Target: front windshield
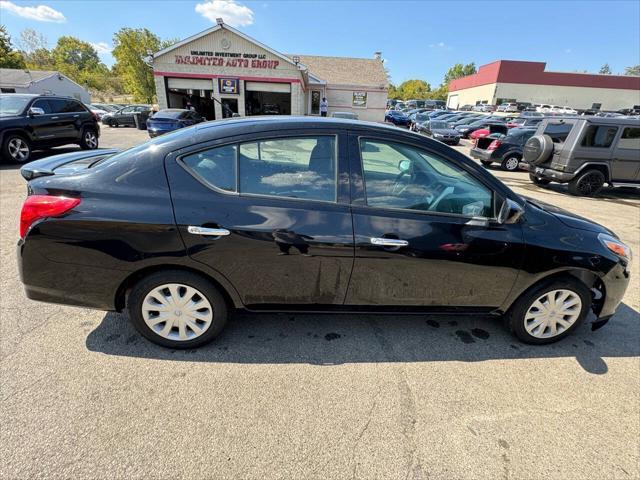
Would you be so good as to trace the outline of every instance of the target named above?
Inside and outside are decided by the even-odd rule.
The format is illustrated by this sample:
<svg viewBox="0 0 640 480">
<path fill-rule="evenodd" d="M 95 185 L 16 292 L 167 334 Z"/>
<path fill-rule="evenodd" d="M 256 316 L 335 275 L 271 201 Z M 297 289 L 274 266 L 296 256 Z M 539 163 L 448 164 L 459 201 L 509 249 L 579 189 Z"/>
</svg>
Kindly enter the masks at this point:
<svg viewBox="0 0 640 480">
<path fill-rule="evenodd" d="M 0 116 L 4 116 L 17 115 L 23 112 L 27 105 L 31 99 L 31 97 L 28 97 L 16 95 L 0 95 Z"/>
</svg>

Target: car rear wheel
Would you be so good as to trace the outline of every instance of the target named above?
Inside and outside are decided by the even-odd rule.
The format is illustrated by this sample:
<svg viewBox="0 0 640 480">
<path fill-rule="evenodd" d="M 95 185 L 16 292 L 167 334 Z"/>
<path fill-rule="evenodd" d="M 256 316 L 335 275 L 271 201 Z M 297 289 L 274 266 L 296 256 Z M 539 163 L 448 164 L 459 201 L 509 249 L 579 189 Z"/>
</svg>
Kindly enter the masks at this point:
<svg viewBox="0 0 640 480">
<path fill-rule="evenodd" d="M 514 334 L 523 342 L 533 344 L 543 344 L 552 343 L 561 339 L 568 335 L 577 328 L 587 315 L 591 306 L 591 293 L 585 285 L 577 280 L 568 277 L 566 278 L 552 279 L 533 287 L 518 299 L 507 314 L 507 322 Z"/>
<path fill-rule="evenodd" d="M 82 136 L 80 143 L 80 147 L 84 150 L 92 150 L 98 148 L 98 138 L 97 134 L 94 129 L 88 128 L 83 131 Z"/>
<path fill-rule="evenodd" d="M 572 180 L 568 185 L 568 189 L 571 194 L 581 196 L 592 196 L 597 194 L 603 187 L 606 179 L 603 173 L 597 170 L 589 170 L 582 173 Z"/>
<path fill-rule="evenodd" d="M 134 326 L 144 337 L 157 344 L 169 348 L 182 349 L 199 347 L 211 341 L 218 336 L 226 324 L 228 314 L 225 300 L 216 287 L 204 278 L 194 273 L 177 270 L 170 270 L 154 273 L 143 279 L 134 286 L 129 296 L 127 306 L 130 318 Z"/>
<path fill-rule="evenodd" d="M 2 157 L 10 160 L 15 163 L 25 163 L 29 161 L 31 157 L 31 148 L 29 142 L 25 138 L 20 135 L 14 134 L 10 134 L 6 136 L 2 146 Z"/>
<path fill-rule="evenodd" d="M 501 167 L 503 170 L 510 171 L 514 171 L 518 170 L 520 161 L 519 157 L 515 156 L 507 156 L 501 163 Z"/>
</svg>

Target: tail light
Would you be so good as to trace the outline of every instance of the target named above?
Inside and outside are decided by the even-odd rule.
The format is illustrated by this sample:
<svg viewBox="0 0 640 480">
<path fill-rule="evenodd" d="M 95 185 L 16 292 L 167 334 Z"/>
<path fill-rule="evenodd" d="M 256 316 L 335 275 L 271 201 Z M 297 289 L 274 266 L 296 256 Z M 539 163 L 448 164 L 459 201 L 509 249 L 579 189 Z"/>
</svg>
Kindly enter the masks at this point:
<svg viewBox="0 0 640 480">
<path fill-rule="evenodd" d="M 495 140 L 491 142 L 487 148 L 488 151 L 492 151 L 497 149 L 502 143 L 500 140 Z"/>
<path fill-rule="evenodd" d="M 76 198 L 63 197 L 44 195 L 33 195 L 26 198 L 22 207 L 20 219 L 20 237 L 24 239 L 29 229 L 36 221 L 44 218 L 61 216 L 81 203 L 80 199 Z"/>
</svg>

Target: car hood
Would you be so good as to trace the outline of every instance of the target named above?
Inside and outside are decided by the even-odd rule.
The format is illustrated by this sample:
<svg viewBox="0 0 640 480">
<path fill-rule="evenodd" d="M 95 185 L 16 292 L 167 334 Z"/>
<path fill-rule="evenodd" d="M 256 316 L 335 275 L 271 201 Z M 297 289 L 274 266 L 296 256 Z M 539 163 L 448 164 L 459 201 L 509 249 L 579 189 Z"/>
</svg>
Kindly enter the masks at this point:
<svg viewBox="0 0 640 480">
<path fill-rule="evenodd" d="M 433 129 L 432 132 L 433 134 L 448 135 L 459 135 L 459 131 L 452 128 L 449 128 L 445 129 Z"/>
<path fill-rule="evenodd" d="M 614 232 L 599 224 L 590 220 L 550 204 L 524 196 L 522 197 L 529 203 L 551 214 L 568 227 L 597 233 L 605 233 L 617 237 Z"/>
</svg>

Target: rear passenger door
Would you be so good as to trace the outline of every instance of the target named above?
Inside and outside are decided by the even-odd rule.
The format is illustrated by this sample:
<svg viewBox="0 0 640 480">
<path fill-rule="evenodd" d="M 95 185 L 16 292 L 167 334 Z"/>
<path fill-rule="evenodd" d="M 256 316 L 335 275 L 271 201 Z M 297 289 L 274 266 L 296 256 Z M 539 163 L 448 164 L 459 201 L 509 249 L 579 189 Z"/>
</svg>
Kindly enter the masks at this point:
<svg viewBox="0 0 640 480">
<path fill-rule="evenodd" d="M 57 139 L 66 140 L 70 142 L 78 139 L 80 135 L 79 131 L 80 119 L 80 111 L 81 107 L 73 100 L 58 98 L 52 98 L 48 100 L 52 107 L 53 113 L 52 120 L 55 120 L 57 125 Z"/>
<path fill-rule="evenodd" d="M 611 162 L 612 178 L 613 182 L 637 182 L 640 178 L 640 127 L 624 127 L 616 145 Z"/>
<path fill-rule="evenodd" d="M 176 153 L 168 158 L 166 164 L 177 223 L 191 258 L 223 275 L 237 290 L 245 306 L 258 309 L 280 304 L 304 306 L 323 305 L 341 305 L 344 301 L 353 263 L 353 231 L 349 200 L 345 134 L 334 130 L 313 131 L 316 133 L 287 131 L 285 135 L 276 133 L 254 135 L 216 141 Z"/>
</svg>

